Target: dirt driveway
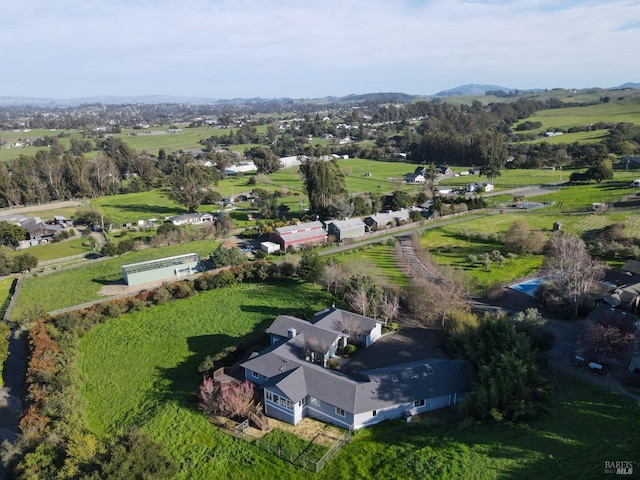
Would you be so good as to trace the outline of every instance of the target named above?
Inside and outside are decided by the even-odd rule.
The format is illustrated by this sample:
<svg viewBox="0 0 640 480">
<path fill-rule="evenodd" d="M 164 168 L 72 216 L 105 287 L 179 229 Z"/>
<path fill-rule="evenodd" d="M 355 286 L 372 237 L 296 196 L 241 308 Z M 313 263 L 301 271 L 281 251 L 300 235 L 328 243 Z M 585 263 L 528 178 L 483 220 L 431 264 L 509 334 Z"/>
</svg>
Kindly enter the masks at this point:
<svg viewBox="0 0 640 480">
<path fill-rule="evenodd" d="M 65 201 L 61 201 L 29 206 L 23 207 L 6 208 L 0 209 L 0 216 L 9 215 L 16 215 L 39 211 L 60 209 L 85 205 L 83 202 L 76 200 L 69 200 Z"/>
</svg>

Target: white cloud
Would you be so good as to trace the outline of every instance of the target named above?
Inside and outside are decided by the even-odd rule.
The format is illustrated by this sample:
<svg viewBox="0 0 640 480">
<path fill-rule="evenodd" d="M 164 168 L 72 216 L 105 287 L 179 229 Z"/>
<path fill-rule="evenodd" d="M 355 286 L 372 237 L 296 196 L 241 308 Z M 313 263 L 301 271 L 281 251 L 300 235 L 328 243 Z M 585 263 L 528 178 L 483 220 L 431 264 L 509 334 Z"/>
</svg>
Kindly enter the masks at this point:
<svg viewBox="0 0 640 480">
<path fill-rule="evenodd" d="M 14 47 L 5 51 L 3 62 L 9 70 L 0 81 L 3 95 L 18 95 L 68 97 L 101 93 L 118 94 L 180 94 L 220 97 L 337 95 L 385 90 L 427 94 L 463 83 L 494 83 L 517 88 L 565 86 L 610 86 L 627 81 L 640 81 L 640 68 L 634 60 L 634 46 L 640 44 L 640 31 L 632 21 L 640 17 L 640 4 L 632 0 L 592 1 L 567 0 L 479 1 L 408 1 L 354 0 L 298 1 L 258 0 L 223 1 L 191 0 L 183 2 L 157 1 L 57 1 L 34 0 L 9 4 L 0 21 L 0 43 Z"/>
</svg>

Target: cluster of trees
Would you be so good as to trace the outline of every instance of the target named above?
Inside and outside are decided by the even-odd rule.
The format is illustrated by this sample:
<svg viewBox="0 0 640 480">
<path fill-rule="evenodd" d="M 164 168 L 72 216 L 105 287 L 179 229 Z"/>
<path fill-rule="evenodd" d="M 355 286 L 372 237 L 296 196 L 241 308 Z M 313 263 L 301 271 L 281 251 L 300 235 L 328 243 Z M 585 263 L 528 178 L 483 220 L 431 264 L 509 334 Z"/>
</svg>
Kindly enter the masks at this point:
<svg viewBox="0 0 640 480">
<path fill-rule="evenodd" d="M 595 325 L 587 326 L 579 337 L 578 344 L 584 358 L 603 364 L 615 365 L 628 358 L 636 344 L 637 336 L 639 332 L 632 323 L 625 319 L 614 315 L 600 318 L 596 321 Z"/>
<path fill-rule="evenodd" d="M 34 255 L 27 253 L 23 253 L 15 256 L 11 256 L 0 250 L 0 275 L 6 275 L 12 273 L 16 273 L 27 272 L 37 267 L 38 263 L 38 259 Z"/>
<path fill-rule="evenodd" d="M 518 332 L 514 324 L 509 318 L 502 316 L 488 316 L 478 321 L 477 326 L 465 328 L 463 332 L 454 335 L 452 340 L 465 355 L 476 364 L 478 375 L 478 381 L 471 392 L 465 396 L 460 405 L 460 412 L 467 417 L 480 420 L 510 421 L 517 422 L 533 418 L 545 410 L 544 406 L 550 395 L 551 391 L 535 362 L 534 351 L 526 334 Z"/>
</svg>

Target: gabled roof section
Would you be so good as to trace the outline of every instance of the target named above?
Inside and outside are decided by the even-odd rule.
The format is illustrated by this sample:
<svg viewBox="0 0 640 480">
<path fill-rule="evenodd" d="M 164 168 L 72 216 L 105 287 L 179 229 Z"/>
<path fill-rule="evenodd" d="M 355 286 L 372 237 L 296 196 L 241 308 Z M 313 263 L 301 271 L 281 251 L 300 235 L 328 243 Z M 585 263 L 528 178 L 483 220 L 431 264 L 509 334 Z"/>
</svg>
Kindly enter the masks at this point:
<svg viewBox="0 0 640 480">
<path fill-rule="evenodd" d="M 308 342 L 314 342 L 318 346 L 322 346 L 326 345 L 326 350 L 335 342 L 337 338 L 344 335 L 339 331 L 328 326 L 320 325 L 316 325 L 304 320 L 290 316 L 280 315 L 267 330 L 266 333 L 276 335 L 287 338 L 289 328 L 294 328 L 297 334 L 304 333 L 304 339 Z"/>
<path fill-rule="evenodd" d="M 284 374 L 271 379 L 263 386 L 268 387 L 276 387 L 289 399 L 293 402 L 298 402 L 307 395 L 307 387 L 305 379 L 305 369 L 301 366 L 300 366 Z"/>
<path fill-rule="evenodd" d="M 335 228 L 339 230 L 343 230 L 351 228 L 365 227 L 364 221 L 360 218 L 350 218 L 352 219 L 340 220 L 331 220 L 326 222 L 327 228 L 331 224 L 333 224 Z"/>
<path fill-rule="evenodd" d="M 631 273 L 635 275 L 640 275 L 640 261 L 630 259 L 625 262 L 625 263 L 621 268 L 622 271 Z"/>
<path fill-rule="evenodd" d="M 373 319 L 351 312 L 332 307 L 317 313 L 311 321 L 315 325 L 324 329 L 329 329 L 340 332 L 344 329 L 346 325 L 357 325 L 361 329 L 363 333 L 367 334 L 380 323 Z"/>
<path fill-rule="evenodd" d="M 361 372 L 362 376 L 368 380 L 358 385 L 355 414 L 423 399 L 433 398 L 450 394 L 464 392 L 469 389 L 473 379 L 474 371 L 472 363 L 466 360 L 426 359 L 418 361 Z"/>
<path fill-rule="evenodd" d="M 307 232 L 313 230 L 321 229 L 324 227 L 320 221 L 314 221 L 300 224 L 281 227 L 275 229 L 275 232 L 279 235 L 290 235 L 296 233 Z"/>
</svg>

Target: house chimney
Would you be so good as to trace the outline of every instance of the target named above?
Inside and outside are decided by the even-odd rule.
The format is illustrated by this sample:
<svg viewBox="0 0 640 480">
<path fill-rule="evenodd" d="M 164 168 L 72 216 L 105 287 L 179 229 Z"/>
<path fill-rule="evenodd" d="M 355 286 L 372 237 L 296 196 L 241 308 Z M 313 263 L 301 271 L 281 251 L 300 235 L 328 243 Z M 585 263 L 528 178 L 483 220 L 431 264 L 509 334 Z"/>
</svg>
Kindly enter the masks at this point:
<svg viewBox="0 0 640 480">
<path fill-rule="evenodd" d="M 288 338 L 292 338 L 296 336 L 297 333 L 295 328 L 289 328 L 288 331 Z"/>
</svg>

